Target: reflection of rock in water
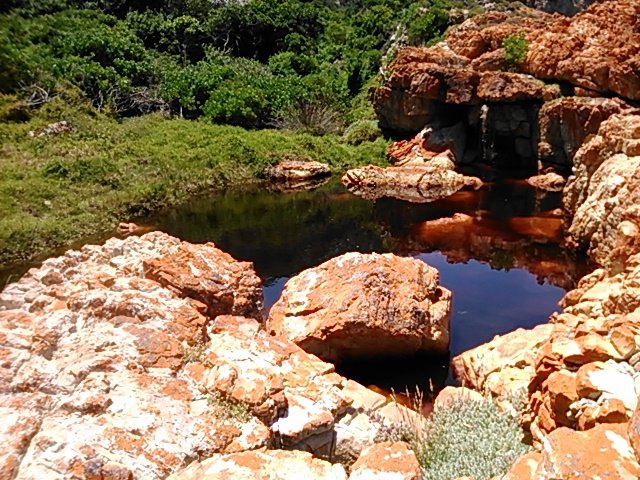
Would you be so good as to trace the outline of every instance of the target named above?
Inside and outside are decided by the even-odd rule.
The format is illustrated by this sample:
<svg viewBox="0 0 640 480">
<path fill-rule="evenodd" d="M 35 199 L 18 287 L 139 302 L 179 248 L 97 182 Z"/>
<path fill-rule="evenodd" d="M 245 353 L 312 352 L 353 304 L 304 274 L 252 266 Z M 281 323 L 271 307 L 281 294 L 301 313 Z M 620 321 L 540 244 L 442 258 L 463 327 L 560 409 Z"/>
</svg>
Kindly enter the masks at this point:
<svg viewBox="0 0 640 480">
<path fill-rule="evenodd" d="M 584 262 L 577 261 L 573 255 L 559 246 L 562 240 L 561 219 L 552 216 L 514 217 L 504 222 L 482 218 L 477 219 L 466 214 L 458 213 L 449 218 L 426 221 L 413 226 L 406 236 L 393 240 L 397 249 L 407 252 L 418 251 L 440 251 L 447 257 L 448 261 L 456 263 L 463 262 L 473 259 L 490 264 L 493 268 L 500 269 L 523 268 L 535 275 L 540 283 L 546 281 L 553 285 L 566 289 L 574 288 L 576 281 L 587 271 Z"/>
<path fill-rule="evenodd" d="M 271 182 L 267 184 L 267 189 L 272 192 L 283 193 L 303 191 L 312 191 L 329 182 L 330 177 L 320 177 L 322 178 L 300 179 L 291 179 L 283 181 Z"/>
</svg>

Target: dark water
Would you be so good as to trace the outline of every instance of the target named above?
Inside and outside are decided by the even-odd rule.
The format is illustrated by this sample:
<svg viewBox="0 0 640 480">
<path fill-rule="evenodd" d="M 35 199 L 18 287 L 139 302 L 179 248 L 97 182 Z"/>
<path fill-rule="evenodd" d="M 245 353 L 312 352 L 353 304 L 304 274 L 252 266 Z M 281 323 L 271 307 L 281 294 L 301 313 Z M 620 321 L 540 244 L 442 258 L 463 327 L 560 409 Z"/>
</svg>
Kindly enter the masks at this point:
<svg viewBox="0 0 640 480">
<path fill-rule="evenodd" d="M 558 310 L 557 302 L 587 268 L 558 246 L 560 221 L 555 210 L 561 201 L 558 194 L 541 195 L 517 181 L 502 181 L 477 192 L 460 192 L 446 200 L 424 205 L 418 205 L 386 199 L 371 203 L 347 193 L 340 184 L 333 182 L 313 192 L 274 193 L 261 189 L 203 199 L 152 220 L 157 227 L 177 237 L 194 242 L 212 241 L 239 259 L 252 261 L 265 284 L 265 313 L 277 299 L 287 279 L 301 271 L 347 251 L 373 252 L 393 252 L 418 258 L 439 269 L 442 284 L 453 291 L 453 312 L 451 322 L 451 354 L 455 355 L 504 333 L 519 327 L 530 327 L 545 321 L 551 312 Z M 448 379 L 448 358 L 421 357 L 362 361 L 342 366 L 340 372 L 366 384 L 399 390 L 432 384 L 438 390 Z M 468 214 L 465 221 L 443 229 L 434 221 L 460 212 Z"/>
</svg>

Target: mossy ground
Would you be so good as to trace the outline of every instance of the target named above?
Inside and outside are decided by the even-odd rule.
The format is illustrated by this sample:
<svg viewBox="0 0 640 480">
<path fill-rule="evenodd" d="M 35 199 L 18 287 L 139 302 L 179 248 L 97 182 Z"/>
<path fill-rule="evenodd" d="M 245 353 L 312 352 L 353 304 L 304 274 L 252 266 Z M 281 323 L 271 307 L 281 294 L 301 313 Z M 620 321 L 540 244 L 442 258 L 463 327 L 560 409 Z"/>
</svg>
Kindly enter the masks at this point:
<svg viewBox="0 0 640 480">
<path fill-rule="evenodd" d="M 157 114 L 118 121 L 86 111 L 58 109 L 53 105 L 25 123 L 0 122 L 0 269 L 16 262 L 24 261 L 72 244 L 80 239 L 101 235 L 113 230 L 120 221 L 131 221 L 163 208 L 187 202 L 192 196 L 215 190 L 256 181 L 265 167 L 285 155 L 291 154 L 329 163 L 336 172 L 357 165 L 384 162 L 385 141 L 381 139 L 356 146 L 348 145 L 338 136 L 315 136 L 276 130 L 246 130 L 236 127 L 214 125 L 208 122 L 165 118 Z M 47 138 L 29 137 L 28 132 L 64 118 L 74 125 L 74 132 Z"/>
</svg>

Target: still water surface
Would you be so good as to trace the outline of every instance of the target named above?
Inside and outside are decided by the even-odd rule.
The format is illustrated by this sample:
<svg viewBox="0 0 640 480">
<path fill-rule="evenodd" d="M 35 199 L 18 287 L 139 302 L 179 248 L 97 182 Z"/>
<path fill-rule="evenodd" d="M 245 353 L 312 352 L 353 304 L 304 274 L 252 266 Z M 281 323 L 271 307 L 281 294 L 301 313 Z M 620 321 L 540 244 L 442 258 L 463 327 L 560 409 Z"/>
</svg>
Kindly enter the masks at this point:
<svg viewBox="0 0 640 480">
<path fill-rule="evenodd" d="M 371 252 L 393 252 L 421 259 L 439 270 L 442 284 L 454 292 L 451 325 L 451 354 L 455 355 L 518 327 L 530 327 L 545 321 L 552 312 L 559 309 L 557 303 L 564 293 L 583 272 L 585 268 L 557 245 L 559 220 L 553 210 L 558 207 L 560 199 L 558 194 L 541 195 L 517 182 L 500 182 L 476 192 L 461 192 L 446 200 L 424 205 L 417 205 L 386 199 L 372 202 L 350 195 L 338 182 L 332 182 L 313 192 L 279 193 L 258 189 L 201 199 L 153 220 L 155 226 L 177 237 L 194 242 L 212 241 L 238 259 L 252 261 L 265 285 L 265 314 L 278 298 L 288 278 L 337 255 L 350 251 Z M 448 357 L 370 360 L 342 366 L 341 372 L 366 384 L 401 390 L 432 382 L 437 389 L 448 379 Z M 467 220 L 444 230 L 432 221 L 461 212 L 468 214 Z"/>
</svg>

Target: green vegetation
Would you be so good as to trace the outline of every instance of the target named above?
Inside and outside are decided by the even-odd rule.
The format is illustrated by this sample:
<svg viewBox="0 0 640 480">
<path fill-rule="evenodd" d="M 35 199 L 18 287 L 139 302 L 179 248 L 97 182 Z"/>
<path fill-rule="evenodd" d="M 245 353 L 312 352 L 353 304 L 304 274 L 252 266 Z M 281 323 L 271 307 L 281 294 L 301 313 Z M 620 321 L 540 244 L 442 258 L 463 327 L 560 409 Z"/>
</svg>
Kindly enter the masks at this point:
<svg viewBox="0 0 640 480">
<path fill-rule="evenodd" d="M 523 434 L 516 419 L 500 411 L 494 402 L 490 399 L 479 401 L 468 399 L 456 399 L 444 407 L 435 410 L 427 420 L 405 419 L 404 423 L 391 437 L 408 441 L 422 467 L 425 480 L 450 480 L 465 476 L 471 476 L 479 480 L 485 480 L 504 473 L 518 457 L 531 449 L 523 441 Z"/>
<path fill-rule="evenodd" d="M 218 420 L 226 421 L 237 425 L 241 425 L 249 421 L 253 416 L 246 406 L 239 402 L 226 398 L 219 393 L 221 392 L 214 391 L 216 392 L 207 393 L 205 397 L 212 415 Z"/>
<path fill-rule="evenodd" d="M 0 265 L 29 259 L 90 236 L 99 236 L 119 223 L 186 200 L 194 194 L 252 180 L 281 155 L 292 154 L 328 162 L 335 168 L 382 162 L 384 147 L 368 97 L 386 54 L 399 43 L 423 44 L 438 39 L 452 21 L 448 10 L 471 0 L 353 0 L 337 3 L 314 0 L 250 0 L 246 2 L 212 2 L 208 0 L 170 0 L 162 3 L 143 0 L 8 0 L 0 5 L 0 245 Z M 70 122 L 75 130 L 54 138 L 26 135 L 60 119 Z"/>
<path fill-rule="evenodd" d="M 350 166 L 383 162 L 386 142 L 382 139 L 355 147 L 343 143 L 342 138 L 331 134 L 323 137 L 275 130 L 244 130 L 238 127 L 211 124 L 207 122 L 178 119 L 169 120 L 159 115 L 150 115 L 117 121 L 100 114 L 91 115 L 77 109 L 70 111 L 61 99 L 46 104 L 28 123 L 0 123 L 0 264 L 29 259 L 38 254 L 67 246 L 80 239 L 112 231 L 120 221 L 127 221 L 167 206 L 181 203 L 195 194 L 251 181 L 258 177 L 266 167 L 284 156 L 293 154 L 328 163 L 338 171 Z M 28 137 L 28 131 L 41 129 L 49 122 L 66 118 L 75 127 L 75 131 L 54 137 Z"/>
<path fill-rule="evenodd" d="M 522 32 L 517 34 L 511 35 L 504 39 L 502 45 L 505 51 L 505 55 L 504 58 L 507 68 L 511 70 L 517 70 L 520 65 L 525 61 L 527 55 L 529 44 L 524 33 Z"/>
<path fill-rule="evenodd" d="M 61 83 L 77 86 L 100 111 L 119 116 L 131 116 L 158 110 L 189 118 L 204 116 L 214 122 L 254 128 L 271 126 L 305 114 L 300 109 L 322 111 L 321 120 L 329 116 L 349 116 L 358 98 L 378 72 L 392 35 L 406 31 L 410 43 L 419 44 L 437 39 L 449 25 L 450 0 L 417 0 L 409 3 L 398 0 L 355 0 L 340 4 L 314 0 L 252 0 L 245 2 L 211 2 L 207 0 L 176 0 L 161 2 L 123 0 L 118 2 L 71 0 L 12 0 L 0 7 L 0 93 L 17 94 L 30 99 L 31 104 L 39 104 L 57 93 Z M 309 128 L 305 122 L 298 122 L 306 132 Z"/>
</svg>

